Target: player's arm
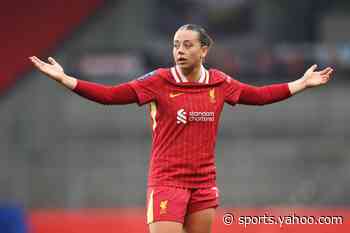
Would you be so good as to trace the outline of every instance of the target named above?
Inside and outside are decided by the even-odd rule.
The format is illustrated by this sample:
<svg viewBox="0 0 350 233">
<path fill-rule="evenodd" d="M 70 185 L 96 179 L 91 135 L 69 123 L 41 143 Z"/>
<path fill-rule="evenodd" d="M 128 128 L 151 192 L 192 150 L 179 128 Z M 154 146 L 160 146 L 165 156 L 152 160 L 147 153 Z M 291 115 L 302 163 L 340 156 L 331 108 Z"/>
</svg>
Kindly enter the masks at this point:
<svg viewBox="0 0 350 233">
<path fill-rule="evenodd" d="M 317 67 L 315 64 L 306 71 L 302 78 L 289 83 L 277 84 L 269 85 L 261 87 L 257 87 L 245 84 L 240 83 L 241 91 L 239 98 L 239 103 L 243 104 L 252 105 L 262 105 L 274 103 L 283 100 L 304 90 L 308 88 L 319 86 L 327 83 L 329 80 L 333 71 L 333 69 L 329 67 L 324 69 L 320 71 L 314 71 Z"/>
<path fill-rule="evenodd" d="M 281 84 L 265 85 L 267 86 L 258 87 L 251 85 L 240 83 L 240 93 L 238 101 L 239 104 L 252 105 L 264 105 L 273 103 L 284 100 L 291 96 L 291 93 L 288 87 L 288 83 Z"/>
<path fill-rule="evenodd" d="M 76 78 L 66 75 L 61 65 L 59 64 L 51 57 L 48 59 L 49 63 L 47 63 L 34 56 L 29 58 L 36 68 L 43 73 L 54 80 L 83 97 L 102 104 L 123 104 L 136 103 L 138 99 L 133 89 L 127 83 L 114 86 L 108 86 L 91 82 L 76 79 Z"/>
</svg>

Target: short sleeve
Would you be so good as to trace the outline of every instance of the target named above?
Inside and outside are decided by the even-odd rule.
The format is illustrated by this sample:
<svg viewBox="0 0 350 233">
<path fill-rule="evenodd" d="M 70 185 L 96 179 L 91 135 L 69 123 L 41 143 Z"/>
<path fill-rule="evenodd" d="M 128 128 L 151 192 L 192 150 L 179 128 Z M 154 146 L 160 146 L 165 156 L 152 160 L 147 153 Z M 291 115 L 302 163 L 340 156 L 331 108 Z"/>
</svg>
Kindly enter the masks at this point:
<svg viewBox="0 0 350 233">
<path fill-rule="evenodd" d="M 160 77 L 161 76 L 157 75 L 157 70 L 155 70 L 140 77 L 128 83 L 133 89 L 137 95 L 138 99 L 138 103 L 140 106 L 150 102 L 156 100 L 159 94 L 159 81 Z"/>
</svg>

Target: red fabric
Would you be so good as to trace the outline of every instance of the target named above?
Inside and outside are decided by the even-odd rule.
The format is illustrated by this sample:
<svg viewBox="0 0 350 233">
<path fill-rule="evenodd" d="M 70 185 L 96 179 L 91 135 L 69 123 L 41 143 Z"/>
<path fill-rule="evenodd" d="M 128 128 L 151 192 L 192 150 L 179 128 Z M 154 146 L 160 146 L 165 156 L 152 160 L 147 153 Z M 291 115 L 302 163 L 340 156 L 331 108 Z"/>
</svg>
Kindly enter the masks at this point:
<svg viewBox="0 0 350 233">
<path fill-rule="evenodd" d="M 210 188 L 216 186 L 215 145 L 220 116 L 225 102 L 234 105 L 238 103 L 249 104 L 265 104 L 275 102 L 291 96 L 287 84 L 272 85 L 258 88 L 241 83 L 216 70 L 209 70 L 209 84 L 189 83 L 176 83 L 169 69 L 159 69 L 133 81 L 115 86 L 107 86 L 95 83 L 79 80 L 74 91 L 85 98 L 104 104 L 127 104 L 136 102 L 140 105 L 153 102 L 150 109 L 153 137 L 148 184 L 150 186 L 171 186 L 189 188 Z"/>
<path fill-rule="evenodd" d="M 120 104 L 118 105 L 134 103 L 138 101 L 136 94 L 132 88 L 126 83 L 114 86 L 108 86 L 91 82 L 80 80 L 79 79 L 77 85 L 73 91 L 81 96 L 98 103 L 109 105 L 114 104 Z"/>
<path fill-rule="evenodd" d="M 287 83 L 269 85 L 258 87 L 250 85 L 240 82 L 221 72 L 219 72 L 219 75 L 222 75 L 226 80 L 225 84 L 226 102 L 232 105 L 238 104 L 255 105 L 264 105 L 274 103 L 288 98 L 292 96 Z"/>
<path fill-rule="evenodd" d="M 158 185 L 191 188 L 207 188 L 216 186 L 215 148 L 218 125 L 224 102 L 234 105 L 238 103 L 247 103 L 254 104 L 269 103 L 284 99 L 291 94 L 285 84 L 260 88 L 255 88 L 239 82 L 216 70 L 210 70 L 210 84 L 176 83 L 169 69 L 160 69 L 130 83 L 137 94 L 140 105 L 152 102 L 156 104 L 156 111 L 151 116 L 153 132 L 152 153 L 150 163 L 148 186 L 154 186 Z"/>
<path fill-rule="evenodd" d="M 153 186 L 159 185 L 164 186 L 172 186 L 190 188 L 208 188 L 216 186 L 216 174 L 214 156 L 214 151 L 218 121 L 223 105 L 223 93 L 220 88 L 216 88 L 212 85 L 198 85 L 189 87 L 180 85 L 175 85 L 160 75 L 162 71 L 158 70 L 155 74 L 141 80 L 137 80 L 131 83 L 139 98 L 140 105 L 154 101 L 157 107 L 154 120 L 151 116 L 153 132 L 152 153 L 150 163 L 148 185 Z M 216 89 L 214 99 L 210 99 L 209 92 L 212 89 Z M 165 70 L 166 75 L 170 76 L 170 70 Z"/>
<path fill-rule="evenodd" d="M 156 186 L 154 187 L 149 187 L 147 190 L 147 211 L 152 215 L 153 219 L 147 219 L 148 223 L 159 221 L 173 221 L 183 223 L 186 215 L 205 209 L 218 207 L 219 201 L 218 191 L 216 187 L 201 189 L 189 189 L 173 187 L 161 186 Z"/>
<path fill-rule="evenodd" d="M 19 76 L 33 68 L 28 59 L 29 56 L 46 56 L 60 42 L 64 39 L 86 19 L 99 7 L 103 5 L 104 0 L 52 0 L 48 1 L 44 0 L 29 1 L 17 0 L 1 1 L 0 14 L 0 26 L 1 30 L 0 45 L 0 62 L 1 66 L 0 83 L 0 95 L 11 86 Z"/>
<path fill-rule="evenodd" d="M 281 84 L 277 84 L 260 87 L 256 87 L 241 83 L 241 93 L 239 99 L 239 103 L 241 104 L 254 105 L 264 105 L 274 103 L 285 99 L 291 96 L 291 94 L 287 83 Z"/>
<path fill-rule="evenodd" d="M 187 206 L 190 200 L 191 192 L 189 189 L 177 188 L 173 187 L 155 186 L 157 187 L 149 187 L 147 190 L 147 214 L 149 214 L 153 217 L 147 216 L 147 223 L 151 223 L 159 221 L 171 221 L 175 222 L 184 223 L 184 219 L 187 211 Z"/>
</svg>

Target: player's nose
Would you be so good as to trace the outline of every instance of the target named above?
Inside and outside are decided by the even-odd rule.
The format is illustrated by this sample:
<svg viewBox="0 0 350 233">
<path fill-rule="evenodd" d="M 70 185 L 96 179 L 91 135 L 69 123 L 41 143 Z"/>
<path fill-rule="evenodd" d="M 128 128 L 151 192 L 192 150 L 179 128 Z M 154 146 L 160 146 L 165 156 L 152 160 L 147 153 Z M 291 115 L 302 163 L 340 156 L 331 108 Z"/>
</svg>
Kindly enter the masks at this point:
<svg viewBox="0 0 350 233">
<path fill-rule="evenodd" d="M 177 51 L 177 55 L 184 55 L 185 54 L 183 50 L 180 49 Z"/>
<path fill-rule="evenodd" d="M 184 46 L 182 45 L 180 45 L 177 50 L 177 54 L 181 54 L 181 55 L 185 53 L 184 50 Z"/>
</svg>

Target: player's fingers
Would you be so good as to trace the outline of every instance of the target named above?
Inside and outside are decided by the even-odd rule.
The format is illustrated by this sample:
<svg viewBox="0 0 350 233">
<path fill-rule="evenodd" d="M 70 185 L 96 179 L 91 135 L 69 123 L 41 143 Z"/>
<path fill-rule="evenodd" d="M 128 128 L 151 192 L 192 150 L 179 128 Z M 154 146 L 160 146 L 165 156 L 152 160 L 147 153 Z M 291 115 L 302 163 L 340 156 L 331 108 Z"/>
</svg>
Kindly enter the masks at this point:
<svg viewBox="0 0 350 233">
<path fill-rule="evenodd" d="M 33 57 L 28 57 L 29 60 L 33 63 L 34 63 L 34 61 Z"/>
<path fill-rule="evenodd" d="M 326 68 L 321 71 L 320 70 L 320 74 L 324 75 L 322 74 L 326 74 L 333 69 L 329 68 L 331 67 L 328 67 Z"/>
<path fill-rule="evenodd" d="M 31 62 L 37 67 L 40 67 L 41 65 L 39 58 L 38 60 L 35 56 L 31 56 L 33 57 L 30 57 Z"/>
<path fill-rule="evenodd" d="M 35 56 L 33 56 L 33 60 L 38 64 L 40 65 L 44 65 L 47 64 Z"/>
<path fill-rule="evenodd" d="M 334 71 L 331 67 L 328 72 L 326 74 L 330 76 L 333 72 Z"/>
<path fill-rule="evenodd" d="M 48 61 L 52 64 L 54 65 L 58 64 L 55 60 L 54 58 L 50 57 L 49 56 Z"/>
<path fill-rule="evenodd" d="M 317 64 L 315 64 L 311 66 L 308 70 L 308 71 L 313 72 L 316 70 L 317 66 Z"/>
</svg>

